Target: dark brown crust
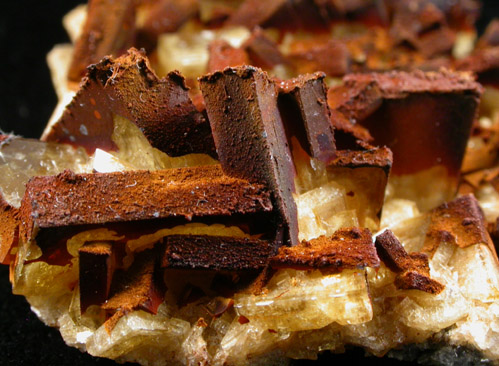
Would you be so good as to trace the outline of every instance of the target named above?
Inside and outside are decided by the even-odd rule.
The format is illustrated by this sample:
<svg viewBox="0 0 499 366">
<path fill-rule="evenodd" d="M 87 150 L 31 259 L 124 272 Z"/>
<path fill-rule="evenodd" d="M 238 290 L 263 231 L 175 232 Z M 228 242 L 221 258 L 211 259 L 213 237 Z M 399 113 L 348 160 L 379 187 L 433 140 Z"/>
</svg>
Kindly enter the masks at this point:
<svg viewBox="0 0 499 366">
<path fill-rule="evenodd" d="M 327 96 L 326 87 L 324 82 L 325 74 L 318 71 L 317 73 L 300 75 L 299 77 L 279 83 L 279 107 L 288 136 L 288 140 L 293 135 L 297 137 L 305 151 L 312 157 L 320 160 L 326 163 L 330 163 L 335 157 L 336 148 L 335 144 L 333 128 L 330 122 L 330 115 L 329 108 L 327 104 Z"/>
<path fill-rule="evenodd" d="M 446 167 L 449 178 L 455 181 L 456 186 L 467 142 L 477 110 L 482 87 L 474 81 L 470 73 L 460 73 L 443 70 L 439 72 L 403 72 L 395 71 L 383 73 L 352 74 L 345 76 L 343 86 L 329 89 L 328 100 L 330 108 L 336 110 L 350 120 L 355 121 L 367 128 L 374 138 L 374 144 L 387 146 L 394 152 L 394 162 L 392 171 L 393 175 L 407 175 L 430 169 L 436 166 Z M 454 194 L 454 187 L 450 187 L 449 195 Z"/>
<path fill-rule="evenodd" d="M 113 115 L 118 115 L 126 118 L 139 127 L 152 146 L 172 156 L 178 156 L 190 153 L 206 153 L 216 157 L 209 124 L 200 112 L 196 110 L 188 94 L 188 88 L 183 77 L 177 72 L 172 72 L 162 79 L 158 79 L 144 54 L 132 48 L 127 54 L 119 58 L 105 57 L 97 64 L 91 66 L 78 92 L 61 117 L 43 138 L 46 141 L 53 141 L 85 147 L 90 154 L 97 148 L 109 151 L 117 148 L 111 138 L 114 128 Z"/>
<path fill-rule="evenodd" d="M 84 75 L 88 66 L 97 62 L 102 58 L 107 55 L 119 56 L 135 43 L 135 7 L 134 0 L 91 0 L 89 2 L 87 15 L 85 24 L 81 35 L 76 42 L 72 60 L 68 75 L 69 80 L 79 82 Z"/>
<path fill-rule="evenodd" d="M 397 274 L 395 281 L 396 287 L 400 289 L 415 289 L 433 294 L 437 294 L 441 292 L 445 286 L 430 278 L 428 256 L 423 253 L 414 253 L 408 254 L 400 242 L 390 230 L 386 230 L 376 237 L 375 245 L 378 256 L 389 269 Z"/>
<path fill-rule="evenodd" d="M 113 281 L 110 299 L 101 307 L 107 312 L 113 315 L 105 324 L 106 330 L 110 333 L 120 318 L 131 311 L 141 309 L 156 314 L 158 307 L 164 300 L 165 286 L 161 274 L 162 272 L 158 265 L 157 252 L 153 249 L 137 254 L 131 267 L 124 273 L 117 273 Z"/>
<path fill-rule="evenodd" d="M 390 149 L 386 147 L 381 147 L 379 148 L 374 148 L 367 150 L 337 150 L 336 154 L 337 156 L 329 166 L 330 167 L 342 167 L 349 168 L 374 167 L 382 169 L 388 177 L 393 161 L 393 155 Z"/>
<path fill-rule="evenodd" d="M 225 176 L 219 165 L 155 171 L 138 171 L 86 174 L 76 174 L 66 171 L 56 176 L 32 178 L 27 185 L 26 193 L 21 206 L 22 218 L 22 236 L 25 241 L 30 240 L 34 228 L 51 228 L 71 225 L 98 224 L 179 217 L 189 220 L 195 217 L 206 217 L 215 215 L 230 216 L 236 214 L 245 214 L 269 212 L 273 209 L 269 194 L 261 184 L 252 184 L 244 180 Z"/>
<path fill-rule="evenodd" d="M 261 69 L 249 66 L 228 69 L 203 76 L 200 83 L 219 158 L 225 174 L 266 184 L 272 191 L 275 204 L 288 231 L 287 236 L 293 245 L 297 244 L 298 229 L 296 205 L 292 196 L 295 172 L 277 103 L 277 91 L 275 86 Z"/>
<path fill-rule="evenodd" d="M 308 49 L 290 53 L 288 58 L 295 69 L 299 74 L 306 73 L 311 73 L 319 70 L 324 72 L 329 76 L 338 77 L 347 74 L 350 70 L 351 58 L 350 53 L 346 45 L 340 41 L 330 40 L 328 42 L 315 44 Z"/>
<path fill-rule="evenodd" d="M 417 70 L 412 72 L 394 71 L 382 73 L 348 74 L 343 79 L 343 85 L 329 89 L 328 94 L 328 101 L 330 108 L 342 112 L 345 117 L 357 120 L 362 119 L 379 106 L 383 99 L 399 99 L 406 98 L 409 94 L 426 93 L 438 94 L 455 93 L 469 93 L 479 97 L 482 91 L 482 87 L 474 81 L 473 76 L 469 73 L 443 70 L 439 72 L 425 72 Z"/>
<path fill-rule="evenodd" d="M 397 275 L 395 279 L 395 286 L 400 289 L 408 290 L 412 290 L 414 289 L 426 292 L 432 294 L 438 294 L 444 290 L 445 286 L 439 282 L 433 279 L 428 276 L 416 271 L 409 270 Z"/>
<path fill-rule="evenodd" d="M 198 235 L 172 235 L 164 238 L 165 251 L 161 256 L 161 265 L 166 268 L 185 269 L 195 269 L 224 270 L 249 270 L 262 269 L 267 265 L 269 258 L 275 254 L 275 245 L 267 241 L 255 239 Z"/>
<path fill-rule="evenodd" d="M 227 67 L 232 67 L 249 64 L 249 59 L 247 54 L 244 50 L 240 48 L 236 48 L 232 47 L 229 43 L 224 40 L 220 39 L 216 39 L 210 43 L 208 50 L 209 52 L 208 68 L 208 72 L 213 72 L 225 69 Z"/>
<path fill-rule="evenodd" d="M 279 253 L 271 259 L 271 266 L 274 268 L 292 268 L 304 270 L 317 269 L 326 270 L 329 272 L 340 272 L 346 269 L 361 269 L 366 267 L 379 268 L 379 259 L 372 241 L 371 233 L 368 229 L 350 228 L 344 228 L 335 232 L 333 236 L 329 237 L 322 236 L 318 238 L 307 241 L 303 241 L 300 245 L 292 247 L 283 247 L 279 248 Z"/>
<path fill-rule="evenodd" d="M 0 264 L 9 264 L 12 259 L 10 255 L 11 248 L 17 245 L 19 229 L 19 209 L 13 207 L 6 202 L 0 191 Z M 6 135 L 0 135 L 0 138 L 4 137 Z"/>
<path fill-rule="evenodd" d="M 101 305 L 108 299 L 111 283 L 115 268 L 115 259 L 113 255 L 113 246 L 112 242 L 89 242 L 79 248 L 79 275 L 80 307 L 83 314 L 90 305 Z"/>
<path fill-rule="evenodd" d="M 342 113 L 336 110 L 330 110 L 331 120 L 331 124 L 334 128 L 335 132 L 336 149 L 340 150 L 355 149 L 359 149 L 358 140 L 368 143 L 373 143 L 373 138 L 366 128 L 345 117 Z"/>
<path fill-rule="evenodd" d="M 487 225 L 482 211 L 475 197 L 472 194 L 460 197 L 448 203 L 443 204 L 430 212 L 430 224 L 427 231 L 423 251 L 432 256 L 435 252 L 442 240 L 462 248 L 477 244 L 483 244 L 488 245 L 497 260 L 497 255 L 493 244 L 487 230 Z"/>
</svg>

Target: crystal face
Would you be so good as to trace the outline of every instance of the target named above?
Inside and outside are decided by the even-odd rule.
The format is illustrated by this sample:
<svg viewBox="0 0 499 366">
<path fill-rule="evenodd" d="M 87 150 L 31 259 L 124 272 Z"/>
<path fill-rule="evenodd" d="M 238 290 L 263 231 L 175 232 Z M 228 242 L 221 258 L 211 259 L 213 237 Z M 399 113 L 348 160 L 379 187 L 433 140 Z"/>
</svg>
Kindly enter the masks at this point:
<svg viewBox="0 0 499 366">
<path fill-rule="evenodd" d="M 200 154 L 192 154 L 176 157 L 171 157 L 159 150 L 152 147 L 144 135 L 137 126 L 125 118 L 117 115 L 114 115 L 114 129 L 112 137 L 113 142 L 117 145 L 119 151 L 108 153 L 115 158 L 115 162 L 121 163 L 125 170 L 134 170 L 143 169 L 152 170 L 176 168 L 191 166 L 195 166 L 215 164 L 217 162 L 208 155 Z"/>
<path fill-rule="evenodd" d="M 65 245 L 71 260 L 64 266 L 35 261 L 43 254 L 35 242 L 22 243 L 17 249 L 18 260 L 12 266 L 13 292 L 26 296 L 36 314 L 47 324 L 58 327 L 67 344 L 96 356 L 114 359 L 119 362 L 137 362 L 144 365 L 285 365 L 291 359 L 316 359 L 319 352 L 329 350 L 337 354 L 352 345 L 362 347 L 371 354 L 383 356 L 393 349 L 438 340 L 445 344 L 479 350 L 483 359 L 499 360 L 499 273 L 496 259 L 488 246 L 480 242 L 461 248 L 443 240 L 430 258 L 431 277 L 445 284 L 445 290 L 435 296 L 415 290 L 399 290 L 395 284 L 395 274 L 386 267 L 348 270 L 333 274 L 316 270 L 281 269 L 271 272 L 263 290 L 253 292 L 239 275 L 206 271 L 168 269 L 162 275 L 167 289 L 156 315 L 139 309 L 131 311 L 119 319 L 111 329 L 106 326 L 107 313 L 97 305 L 90 305 L 82 315 L 80 304 L 79 267 L 78 249 L 88 241 L 109 241 L 123 244 L 123 268 L 130 268 L 138 253 L 152 248 L 170 235 L 207 235 L 254 239 L 260 236 L 248 234 L 239 227 L 219 224 L 190 223 L 173 227 L 169 226 L 139 237 L 127 238 L 110 229 L 102 228 L 82 232 L 68 239 Z M 442 165 L 408 176 L 391 176 L 385 193 L 386 173 L 368 168 L 331 168 L 300 153 L 293 156 L 298 175 L 295 180 L 300 236 L 304 240 L 332 234 L 341 227 L 367 227 L 374 233 L 387 226 L 397 235 L 408 253 L 422 251 L 430 219 L 424 211 L 449 199 L 456 182 Z M 56 174 L 68 168 L 76 172 L 105 172 L 142 169 L 153 170 L 212 164 L 217 162 L 207 155 L 195 154 L 172 158 L 151 147 L 140 130 L 128 120 L 115 115 L 113 140 L 119 150 L 115 152 L 98 151 L 89 158 L 81 149 L 13 138 L 0 146 L 0 187 L 10 204 L 19 206 L 25 183 L 32 175 Z M 245 28 L 201 31 L 195 23 L 189 21 L 180 31 L 160 36 L 154 58 L 160 75 L 176 68 L 189 78 L 195 96 L 197 85 L 193 80 L 206 70 L 208 57 L 207 46 L 214 39 L 222 39 L 239 48 L 251 33 Z M 284 34 L 278 30 L 266 29 L 267 33 L 284 39 L 279 46 L 285 55 L 316 41 L 314 33 L 300 32 Z M 476 192 L 488 222 L 494 222 L 499 215 L 499 195 L 490 183 Z M 498 122 L 497 91 L 488 90 L 482 103 L 481 127 L 489 128 Z M 219 6 L 233 8 L 243 1 L 211 0 L 200 2 L 200 19 L 214 17 Z M 340 25 L 331 30 L 336 38 L 350 38 L 356 33 L 367 33 L 371 28 Z M 284 79 L 296 75 L 289 65 L 279 65 L 270 72 Z M 349 50 L 356 63 L 363 63 L 369 55 L 352 43 Z M 66 75 L 61 74 L 56 82 L 62 85 L 59 95 L 64 105 L 63 93 L 67 92 Z M 468 146 L 469 151 L 482 150 L 484 142 L 473 137 Z M 219 277 L 230 278 L 230 291 L 220 289 Z M 65 48 L 63 57 L 69 57 L 71 50 Z M 340 81 L 327 79 L 331 85 Z"/>
<path fill-rule="evenodd" d="M 34 140 L 12 137 L 0 143 L 0 192 L 8 203 L 19 208 L 22 199 L 27 181 L 33 176 L 52 175 L 58 174 L 66 169 L 70 169 L 76 173 L 85 172 L 91 172 L 91 168 L 89 165 L 89 158 L 85 151 L 81 148 L 76 149 L 68 145 L 49 143 Z"/>
<path fill-rule="evenodd" d="M 268 291 L 264 294 L 247 296 L 241 295 L 235 297 L 235 307 L 238 314 L 247 317 L 250 322 L 257 320 L 263 323 L 270 329 L 289 332 L 323 328 L 331 323 L 336 322 L 341 325 L 362 323 L 372 319 L 372 310 L 364 273 L 353 271 L 344 271 L 338 274 L 324 276 L 318 271 L 306 272 L 302 271 L 284 270 L 275 274 L 267 287 Z"/>
</svg>

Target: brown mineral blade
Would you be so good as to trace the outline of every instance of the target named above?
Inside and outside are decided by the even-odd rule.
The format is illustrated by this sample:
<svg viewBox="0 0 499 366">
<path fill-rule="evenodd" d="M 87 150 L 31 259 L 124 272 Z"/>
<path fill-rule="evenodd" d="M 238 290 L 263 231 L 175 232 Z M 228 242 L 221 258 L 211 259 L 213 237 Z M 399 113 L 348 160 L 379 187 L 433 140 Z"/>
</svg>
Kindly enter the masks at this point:
<svg viewBox="0 0 499 366">
<path fill-rule="evenodd" d="M 462 196 L 448 203 L 443 204 L 430 212 L 430 225 L 427 231 L 424 243 L 423 251 L 432 256 L 438 248 L 441 242 L 449 242 L 461 248 L 465 248 L 472 245 L 481 244 L 488 246 L 497 261 L 497 255 L 492 241 L 488 233 L 486 224 L 483 212 L 474 196 L 470 195 Z"/>
<path fill-rule="evenodd" d="M 156 313 L 159 306 L 164 300 L 165 287 L 161 275 L 162 271 L 159 267 L 157 253 L 153 248 L 137 254 L 131 267 L 127 270 L 116 274 L 112 284 L 110 299 L 101 307 L 112 316 L 107 322 L 106 329 L 110 332 L 118 320 L 126 314 L 135 310 L 144 310 L 154 314 Z"/>
<path fill-rule="evenodd" d="M 224 69 L 227 67 L 232 67 L 250 64 L 248 56 L 245 50 L 240 48 L 236 48 L 232 47 L 229 43 L 223 40 L 215 40 L 210 43 L 209 48 L 208 72 L 213 72 Z"/>
<path fill-rule="evenodd" d="M 275 247 L 273 243 L 264 240 L 243 238 L 193 235 L 172 235 L 164 238 L 165 251 L 161 254 L 162 258 L 161 266 L 166 268 L 183 269 L 204 269 L 222 271 L 260 270 L 268 264 L 269 258 L 275 254 Z"/>
<path fill-rule="evenodd" d="M 383 233 L 378 235 L 375 242 L 377 252 L 380 258 L 389 269 L 397 274 L 395 281 L 397 288 L 404 289 L 415 289 L 433 294 L 438 294 L 446 287 L 437 281 L 430 278 L 430 270 L 428 256 L 423 253 L 414 253 L 408 254 L 396 236 L 389 230 L 385 230 Z"/>
<path fill-rule="evenodd" d="M 289 141 L 292 136 L 296 136 L 302 147 L 306 151 L 310 157 L 317 159 L 327 164 L 331 162 L 335 157 L 336 148 L 335 144 L 333 128 L 330 122 L 330 114 L 327 100 L 326 87 L 324 83 L 325 73 L 310 74 L 302 75 L 297 78 L 279 83 L 279 98 L 278 103 Z"/>
<path fill-rule="evenodd" d="M 340 112 L 336 110 L 330 110 L 331 118 L 331 123 L 334 128 L 336 149 L 341 150 L 357 150 L 361 148 L 359 141 L 363 143 L 373 143 L 373 138 L 367 129 L 359 124 L 354 120 L 347 118 Z"/>
<path fill-rule="evenodd" d="M 117 115 L 126 118 L 139 127 L 152 146 L 171 156 L 178 156 L 193 153 L 205 153 L 216 156 L 209 124 L 200 112 L 196 110 L 190 98 L 184 78 L 177 72 L 172 72 L 160 80 L 151 69 L 148 59 L 140 52 L 132 48 L 127 54 L 117 58 L 107 56 L 98 63 L 90 67 L 80 89 L 59 120 L 42 136 L 45 141 L 61 142 L 84 147 L 90 154 L 97 148 L 108 151 L 117 149 L 115 142 L 111 139 L 114 128 L 113 117 Z"/>
<path fill-rule="evenodd" d="M 350 70 L 351 58 L 349 50 L 344 43 L 334 40 L 330 40 L 326 42 L 311 42 L 307 48 L 299 51 L 293 52 L 288 56 L 288 58 L 298 74 L 307 73 L 312 73 L 318 70 L 325 72 L 328 76 L 337 77 L 347 74 Z"/>
<path fill-rule="evenodd" d="M 358 269 L 368 267 L 376 268 L 379 267 L 379 259 L 376 253 L 372 239 L 371 233 L 368 229 L 350 228 L 339 229 L 332 237 L 323 236 L 309 241 L 304 241 L 299 245 L 292 247 L 280 247 L 277 255 L 271 259 L 271 266 L 276 269 L 291 268 L 305 270 L 319 269 L 328 273 L 335 273 L 340 272 L 346 269 Z"/>
<path fill-rule="evenodd" d="M 225 174 L 265 184 L 271 189 L 276 206 L 287 228 L 286 236 L 292 245 L 296 245 L 298 232 L 296 206 L 292 196 L 294 189 L 293 181 L 295 173 L 284 129 L 277 105 L 277 92 L 276 87 L 262 70 L 249 66 L 228 69 L 204 76 L 199 80 L 220 161 Z"/>
<path fill-rule="evenodd" d="M 115 253 L 112 242 L 89 242 L 84 245 L 78 250 L 79 254 L 79 275 L 80 307 L 83 314 L 90 305 L 101 305 L 108 299 L 112 278 L 115 270 L 116 262 Z"/>
<path fill-rule="evenodd" d="M 156 226 L 155 222 L 165 219 L 190 221 L 194 218 L 225 217 L 250 215 L 256 213 L 269 213 L 273 210 L 269 194 L 261 184 L 252 184 L 245 180 L 226 176 L 222 172 L 220 166 L 206 166 L 206 167 L 175 169 L 159 171 L 133 171 L 109 173 L 77 174 L 67 171 L 56 176 L 33 178 L 28 184 L 21 208 L 22 225 L 20 234 L 25 242 L 29 241 L 36 231 L 39 237 L 46 230 L 50 231 L 81 226 L 126 223 L 131 224 L 135 222 L 144 226 Z"/>
<path fill-rule="evenodd" d="M 89 0 L 87 17 L 82 33 L 76 43 L 71 65 L 69 71 L 68 77 L 70 81 L 78 82 L 85 74 L 87 66 L 96 63 L 104 57 L 108 55 L 119 56 L 122 54 L 135 43 L 135 5 L 133 0 L 124 0 L 120 1 L 108 0 Z"/>
<path fill-rule="evenodd" d="M 412 199 L 424 210 L 432 208 L 443 202 L 452 198 L 456 191 L 460 169 L 470 132 L 477 110 L 481 87 L 471 79 L 471 75 L 464 73 L 453 73 L 445 71 L 424 73 L 419 71 L 410 73 L 400 72 L 360 74 L 352 74 L 345 77 L 343 86 L 330 89 L 328 96 L 328 101 L 331 108 L 337 110 L 349 119 L 353 119 L 368 129 L 377 145 L 386 145 L 393 151 L 394 161 L 391 180 L 394 184 L 396 197 Z M 425 182 L 433 173 L 438 190 Z M 421 201 L 421 197 L 431 197 L 426 201 Z"/>
</svg>

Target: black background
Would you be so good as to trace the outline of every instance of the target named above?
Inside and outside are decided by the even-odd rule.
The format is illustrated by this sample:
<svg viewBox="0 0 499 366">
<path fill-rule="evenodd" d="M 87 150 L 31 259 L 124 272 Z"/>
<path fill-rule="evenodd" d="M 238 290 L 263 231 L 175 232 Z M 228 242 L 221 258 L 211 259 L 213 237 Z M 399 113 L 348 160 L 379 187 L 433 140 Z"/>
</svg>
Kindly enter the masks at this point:
<svg viewBox="0 0 499 366">
<path fill-rule="evenodd" d="M 3 1 L 0 15 L 0 129 L 6 132 L 12 132 L 27 137 L 39 137 L 57 102 L 56 94 L 53 90 L 45 57 L 54 44 L 70 41 L 61 24 L 62 16 L 83 1 L 69 0 L 25 0 L 23 1 Z M 8 266 L 0 266 L 0 365 L 116 365 L 112 361 L 95 358 L 66 346 L 57 331 L 42 324 L 30 310 L 24 298 L 11 295 L 11 287 L 8 281 Z M 343 365 L 348 363 L 370 365 L 410 365 L 405 363 L 372 358 L 364 359 L 363 350 L 351 350 L 345 355 L 334 356 L 327 354 L 321 356 L 318 362 L 303 361 L 296 363 L 301 365 L 324 364 L 334 364 Z M 484 1 L 483 14 L 478 24 L 480 31 L 494 15 L 499 16 L 499 0 Z"/>
</svg>

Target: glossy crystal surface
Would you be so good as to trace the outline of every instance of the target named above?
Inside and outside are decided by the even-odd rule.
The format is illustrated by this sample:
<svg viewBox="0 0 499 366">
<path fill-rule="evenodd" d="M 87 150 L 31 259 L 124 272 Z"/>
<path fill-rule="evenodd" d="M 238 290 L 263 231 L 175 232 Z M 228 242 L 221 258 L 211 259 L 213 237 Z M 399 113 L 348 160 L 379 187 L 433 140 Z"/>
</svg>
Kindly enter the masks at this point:
<svg viewBox="0 0 499 366">
<path fill-rule="evenodd" d="M 66 169 L 70 169 L 76 173 L 92 171 L 89 165 L 89 158 L 84 150 L 80 148 L 76 149 L 71 146 L 67 145 L 52 143 L 47 143 L 31 139 L 27 139 L 15 137 L 11 137 L 0 143 L 0 191 L 7 202 L 18 208 L 22 199 L 27 181 L 33 176 L 58 174 Z"/>
</svg>

